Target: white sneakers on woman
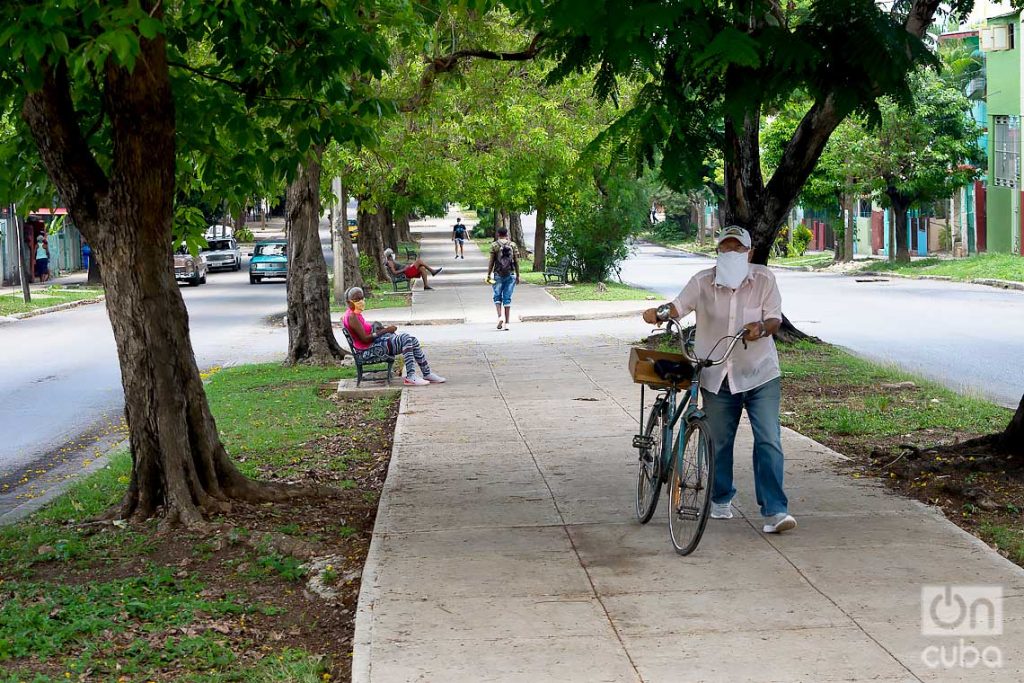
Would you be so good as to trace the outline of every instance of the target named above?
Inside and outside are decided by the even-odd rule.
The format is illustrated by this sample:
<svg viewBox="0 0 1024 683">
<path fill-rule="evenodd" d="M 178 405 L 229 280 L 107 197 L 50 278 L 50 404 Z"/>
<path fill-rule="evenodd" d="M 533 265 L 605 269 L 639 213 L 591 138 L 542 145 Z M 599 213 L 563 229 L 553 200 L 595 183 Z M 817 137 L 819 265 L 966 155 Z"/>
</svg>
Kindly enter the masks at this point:
<svg viewBox="0 0 1024 683">
<path fill-rule="evenodd" d="M 442 383 L 447 382 L 445 378 L 432 372 L 424 377 L 418 376 L 406 377 L 403 383 L 407 386 L 425 386 L 434 383 Z"/>
</svg>

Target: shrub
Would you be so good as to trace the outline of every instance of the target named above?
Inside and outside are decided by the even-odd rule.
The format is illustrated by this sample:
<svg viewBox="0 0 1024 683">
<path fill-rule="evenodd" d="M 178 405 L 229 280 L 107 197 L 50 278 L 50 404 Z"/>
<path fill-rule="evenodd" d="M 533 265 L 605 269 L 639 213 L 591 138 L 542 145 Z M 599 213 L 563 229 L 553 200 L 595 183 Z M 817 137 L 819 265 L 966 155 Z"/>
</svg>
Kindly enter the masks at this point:
<svg viewBox="0 0 1024 683">
<path fill-rule="evenodd" d="M 554 263 L 565 257 L 582 282 L 601 282 L 616 270 L 618 265 L 628 254 L 627 239 L 649 226 L 648 202 L 643 187 L 634 179 L 624 174 L 602 177 L 600 193 L 594 182 L 588 182 L 552 211 L 553 226 L 549 238 L 549 249 Z"/>
<path fill-rule="evenodd" d="M 370 256 L 366 254 L 359 254 L 359 270 L 365 284 L 370 286 L 377 281 L 377 270 Z"/>
<path fill-rule="evenodd" d="M 804 255 L 810 242 L 813 238 L 813 234 L 806 226 L 801 224 L 794 231 L 792 242 L 788 246 L 788 256 L 792 257 Z"/>
<path fill-rule="evenodd" d="M 779 231 L 773 243 L 771 253 L 772 256 L 778 258 L 783 258 L 788 254 L 789 232 L 789 226 L 783 226 Z"/>
<path fill-rule="evenodd" d="M 242 227 L 235 231 L 234 233 L 236 241 L 246 243 L 255 241 L 254 233 L 247 227 Z"/>
<path fill-rule="evenodd" d="M 478 222 L 470 231 L 470 237 L 480 239 L 488 239 L 493 238 L 495 222 L 495 212 L 493 209 L 481 208 L 477 208 Z"/>
</svg>

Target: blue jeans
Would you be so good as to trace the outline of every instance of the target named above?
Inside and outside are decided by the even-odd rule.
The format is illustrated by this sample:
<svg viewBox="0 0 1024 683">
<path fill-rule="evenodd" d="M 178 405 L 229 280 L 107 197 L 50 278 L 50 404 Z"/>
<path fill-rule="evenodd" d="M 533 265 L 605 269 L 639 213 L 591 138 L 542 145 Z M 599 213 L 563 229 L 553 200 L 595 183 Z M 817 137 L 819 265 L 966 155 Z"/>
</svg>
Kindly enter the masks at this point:
<svg viewBox="0 0 1024 683">
<path fill-rule="evenodd" d="M 736 492 L 733 482 L 733 454 L 735 437 L 742 410 L 746 408 L 754 436 L 753 465 L 756 498 L 762 515 L 766 517 L 788 512 L 788 500 L 783 488 L 784 472 L 784 457 L 781 445 L 780 405 L 781 395 L 780 377 L 754 389 L 734 394 L 730 392 L 727 377 L 717 395 L 702 389 L 705 411 L 715 449 L 715 477 L 712 493 L 712 502 L 720 504 L 730 502 Z"/>
<path fill-rule="evenodd" d="M 493 300 L 495 304 L 501 304 L 506 307 L 511 305 L 512 296 L 515 286 L 516 275 L 511 273 L 505 276 L 495 275 L 494 278 L 493 291 L 494 295 Z"/>
</svg>

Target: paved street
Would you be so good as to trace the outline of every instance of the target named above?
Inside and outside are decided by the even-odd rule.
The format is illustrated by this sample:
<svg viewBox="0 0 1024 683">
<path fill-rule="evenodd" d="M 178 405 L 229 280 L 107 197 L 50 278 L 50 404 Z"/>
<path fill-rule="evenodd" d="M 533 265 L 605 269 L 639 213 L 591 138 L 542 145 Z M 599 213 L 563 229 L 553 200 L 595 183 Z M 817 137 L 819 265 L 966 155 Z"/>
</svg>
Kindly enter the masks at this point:
<svg viewBox="0 0 1024 683">
<path fill-rule="evenodd" d="M 123 408 L 123 396 L 113 336 L 103 303 L 0 325 L 0 402 L 0 432 L 6 436 L 0 443 L 0 486 L 19 483 L 27 465 L 33 464 L 30 481 L 46 469 L 45 480 L 55 481 L 63 477 L 65 468 L 77 473 L 83 461 L 91 460 L 115 439 Z M 200 368 L 280 357 L 286 344 L 286 330 L 267 326 L 263 318 L 285 310 L 285 286 L 283 281 L 251 286 L 245 269 L 241 271 L 209 273 L 206 285 L 181 288 L 189 311 L 193 345 Z M 18 495 L 0 489 L 0 515 L 24 500 L 24 487 Z"/>
<path fill-rule="evenodd" d="M 983 396 L 1009 407 L 1016 407 L 1024 389 L 1024 292 L 1002 290 L 984 286 L 934 281 L 915 281 L 892 278 L 884 282 L 858 282 L 851 276 L 775 270 L 787 315 L 800 329 L 866 357 L 893 364 L 936 380 L 955 390 Z M 695 272 L 713 265 L 713 260 L 647 244 L 639 244 L 622 266 L 622 280 L 673 298 Z M 523 225 L 528 245 L 533 245 L 535 215 L 523 215 Z"/>
</svg>

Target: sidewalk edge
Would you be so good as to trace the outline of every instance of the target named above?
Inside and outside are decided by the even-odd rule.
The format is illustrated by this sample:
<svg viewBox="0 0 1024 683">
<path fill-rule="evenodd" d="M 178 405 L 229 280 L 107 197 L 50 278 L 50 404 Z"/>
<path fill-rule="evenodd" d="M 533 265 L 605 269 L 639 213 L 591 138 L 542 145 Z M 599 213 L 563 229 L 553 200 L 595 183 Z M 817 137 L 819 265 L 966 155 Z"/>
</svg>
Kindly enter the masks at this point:
<svg viewBox="0 0 1024 683">
<path fill-rule="evenodd" d="M 371 665 L 373 641 L 373 608 L 381 595 L 377 581 L 384 533 L 378 533 L 378 522 L 385 517 L 390 503 L 391 492 L 392 472 L 397 462 L 398 449 L 405 427 L 407 404 L 407 392 L 402 391 L 394 433 L 391 458 L 388 468 L 388 472 L 379 501 L 370 545 L 363 568 L 356 611 L 352 648 L 352 668 L 351 679 L 352 683 L 368 683 L 371 679 Z"/>
<path fill-rule="evenodd" d="M 103 302 L 105 301 L 105 296 L 94 298 L 81 300 L 38 309 L 26 312 L 13 314 L 7 317 L 16 320 L 20 320 L 47 314 Z"/>
</svg>

